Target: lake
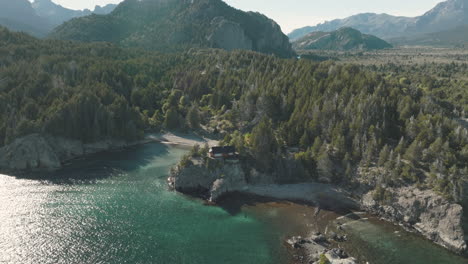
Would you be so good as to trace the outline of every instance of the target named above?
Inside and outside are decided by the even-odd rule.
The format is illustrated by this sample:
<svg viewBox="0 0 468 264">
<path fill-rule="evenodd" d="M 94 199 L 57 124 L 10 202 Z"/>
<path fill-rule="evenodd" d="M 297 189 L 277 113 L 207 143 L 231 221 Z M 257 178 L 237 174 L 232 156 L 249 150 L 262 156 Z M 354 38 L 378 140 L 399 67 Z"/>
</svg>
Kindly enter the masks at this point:
<svg viewBox="0 0 468 264">
<path fill-rule="evenodd" d="M 203 202 L 168 190 L 166 183 L 169 170 L 187 150 L 181 148 L 155 143 L 130 148 L 123 151 L 93 155 L 73 162 L 56 172 L 29 175 L 22 178 L 0 175 L 0 263 L 198 263 L 239 263 L 272 264 L 287 263 L 292 260 L 283 241 L 289 236 L 306 233 L 315 228 L 314 208 L 308 206 L 276 201 L 263 201 L 255 202 L 246 198 L 239 198 L 240 203 L 228 204 L 223 207 L 209 206 Z M 417 236 L 403 232 L 397 234 L 398 228 L 376 221 L 350 222 L 349 231 L 353 240 L 345 245 L 351 252 L 372 263 L 467 263 L 465 259 L 457 256 Z M 332 212 L 325 212 L 325 220 L 320 220 L 321 225 L 340 216 Z M 404 262 L 408 255 L 416 255 L 411 262 Z M 436 262 L 431 262 L 435 255 L 440 256 Z"/>
</svg>

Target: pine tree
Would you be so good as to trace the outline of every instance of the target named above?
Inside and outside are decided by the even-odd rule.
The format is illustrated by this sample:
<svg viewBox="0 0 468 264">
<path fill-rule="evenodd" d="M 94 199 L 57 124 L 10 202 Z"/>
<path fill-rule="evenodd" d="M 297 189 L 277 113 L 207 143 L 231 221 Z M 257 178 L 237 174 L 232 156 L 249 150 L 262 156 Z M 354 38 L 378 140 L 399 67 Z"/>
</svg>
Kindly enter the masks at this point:
<svg viewBox="0 0 468 264">
<path fill-rule="evenodd" d="M 317 157 L 319 153 L 322 148 L 323 143 L 320 137 L 316 137 L 314 141 L 314 143 L 311 150 L 314 156 Z"/>
<path fill-rule="evenodd" d="M 397 146 L 394 150 L 395 153 L 398 154 L 403 155 L 405 151 L 406 145 L 404 137 L 402 137 L 399 142 Z"/>
<path fill-rule="evenodd" d="M 251 139 L 250 137 L 251 145 L 251 150 L 254 156 L 258 162 L 262 165 L 264 170 L 271 169 L 270 166 L 273 160 L 273 154 L 277 149 L 277 144 L 275 136 L 273 132 L 272 125 L 270 119 L 265 118 L 252 130 Z"/>
<path fill-rule="evenodd" d="M 334 165 L 328 153 L 329 152 L 324 151 L 318 156 L 317 161 L 317 167 L 319 174 L 320 180 L 327 182 L 333 182 L 334 178 Z"/>
<path fill-rule="evenodd" d="M 168 129 L 175 129 L 179 128 L 179 117 L 177 111 L 176 112 L 175 108 L 169 108 L 165 115 L 164 126 Z"/>
<path fill-rule="evenodd" d="M 388 160 L 390 156 L 390 151 L 388 145 L 385 145 L 381 151 L 379 155 L 378 166 L 383 166 Z"/>
<path fill-rule="evenodd" d="M 412 144 L 409 146 L 404 155 L 404 158 L 411 162 L 413 164 L 421 159 L 422 155 L 422 149 L 420 144 L 418 140 L 414 140 Z"/>
<path fill-rule="evenodd" d="M 198 129 L 200 126 L 200 118 L 198 108 L 196 105 L 193 105 L 189 110 L 187 114 L 187 124 L 189 128 L 194 129 Z"/>
<path fill-rule="evenodd" d="M 300 146 L 305 149 L 308 147 L 309 147 L 310 143 L 309 137 L 306 131 L 305 131 L 302 136 L 299 142 Z"/>
</svg>

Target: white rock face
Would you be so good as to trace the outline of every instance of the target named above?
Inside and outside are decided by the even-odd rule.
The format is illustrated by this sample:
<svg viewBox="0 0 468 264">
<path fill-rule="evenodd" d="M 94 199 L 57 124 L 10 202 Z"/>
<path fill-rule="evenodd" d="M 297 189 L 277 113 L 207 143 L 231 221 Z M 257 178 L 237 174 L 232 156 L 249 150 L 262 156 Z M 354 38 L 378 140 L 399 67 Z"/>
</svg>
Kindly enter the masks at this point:
<svg viewBox="0 0 468 264">
<path fill-rule="evenodd" d="M 404 188 L 386 189 L 391 192 L 393 197 L 391 201 L 387 202 L 383 205 L 374 200 L 371 192 L 367 193 L 361 201 L 364 208 L 379 215 L 388 220 L 394 222 L 401 223 L 416 230 L 429 239 L 456 252 L 463 252 L 468 248 L 464 239 L 464 231 L 462 225 L 463 210 L 462 205 L 451 203 L 430 190 L 420 190 L 413 187 L 402 187 Z"/>
</svg>

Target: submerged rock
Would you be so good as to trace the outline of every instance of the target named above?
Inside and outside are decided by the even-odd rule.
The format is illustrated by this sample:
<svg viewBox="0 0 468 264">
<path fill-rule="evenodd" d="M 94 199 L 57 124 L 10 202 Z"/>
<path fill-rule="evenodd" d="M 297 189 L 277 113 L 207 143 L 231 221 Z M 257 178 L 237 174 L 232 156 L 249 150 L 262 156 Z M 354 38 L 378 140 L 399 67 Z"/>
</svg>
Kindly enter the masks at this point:
<svg viewBox="0 0 468 264">
<path fill-rule="evenodd" d="M 401 188 L 391 188 L 387 189 L 391 194 L 391 200 L 382 203 L 373 199 L 373 191 L 364 195 L 361 201 L 363 208 L 380 216 L 389 221 L 402 224 L 402 225 L 416 230 L 427 238 L 442 246 L 459 253 L 466 251 L 467 247 L 462 226 L 463 208 L 460 204 L 451 203 L 431 190 L 420 190 L 414 187 L 405 187 Z"/>
</svg>

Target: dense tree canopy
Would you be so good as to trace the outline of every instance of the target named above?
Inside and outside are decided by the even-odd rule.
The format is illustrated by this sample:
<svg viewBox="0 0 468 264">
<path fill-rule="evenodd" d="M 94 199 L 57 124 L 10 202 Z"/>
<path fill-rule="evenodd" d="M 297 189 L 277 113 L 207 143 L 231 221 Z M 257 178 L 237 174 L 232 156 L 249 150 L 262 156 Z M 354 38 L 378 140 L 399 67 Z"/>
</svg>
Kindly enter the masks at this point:
<svg viewBox="0 0 468 264">
<path fill-rule="evenodd" d="M 74 138 L 89 142 L 110 138 L 133 140 L 142 136 L 145 130 L 174 129 L 201 129 L 226 136 L 225 143 L 236 145 L 243 155 L 255 157 L 264 171 L 275 169 L 276 161 L 292 158 L 304 165 L 308 177 L 333 182 L 354 182 L 357 168 L 368 170 L 366 181 L 373 186 L 395 186 L 415 184 L 432 188 L 450 198 L 459 199 L 462 192 L 462 181 L 467 177 L 468 151 L 468 131 L 460 123 L 468 111 L 468 81 L 454 76 L 468 76 L 466 64 L 403 66 L 394 65 L 365 67 L 354 65 L 341 65 L 331 62 L 318 63 L 306 60 L 285 59 L 244 51 L 194 50 L 173 54 L 160 54 L 146 51 L 122 49 L 106 43 L 82 44 L 59 41 L 40 41 L 22 34 L 12 33 L 2 29 L 0 33 L 0 145 L 8 144 L 16 138 L 36 132 Z"/>
</svg>

